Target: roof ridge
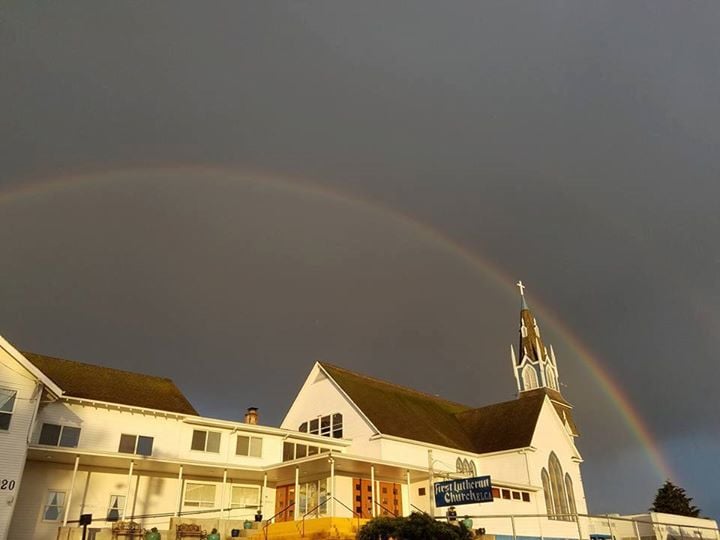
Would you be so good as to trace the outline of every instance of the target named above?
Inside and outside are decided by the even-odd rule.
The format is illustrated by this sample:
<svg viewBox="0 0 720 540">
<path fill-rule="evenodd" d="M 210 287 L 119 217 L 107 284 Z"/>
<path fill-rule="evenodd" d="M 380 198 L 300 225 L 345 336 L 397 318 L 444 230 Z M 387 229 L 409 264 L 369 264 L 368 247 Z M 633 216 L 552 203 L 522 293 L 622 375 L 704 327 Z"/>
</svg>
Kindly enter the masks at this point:
<svg viewBox="0 0 720 540">
<path fill-rule="evenodd" d="M 319 361 L 317 362 L 323 367 L 328 367 L 339 370 L 351 375 L 367 380 L 384 384 L 406 392 L 410 394 L 414 394 L 422 397 L 431 399 L 453 405 L 462 407 L 468 410 L 473 410 L 473 408 L 465 404 L 449 400 L 445 398 L 410 388 L 393 382 L 363 374 L 327 362 Z"/>
<path fill-rule="evenodd" d="M 174 382 L 171 378 L 134 371 L 125 370 L 107 366 L 80 361 L 72 359 L 63 358 L 27 351 L 20 351 L 21 354 L 25 355 L 29 355 L 37 357 L 46 358 L 57 361 L 68 362 L 88 366 L 100 368 L 111 371 L 133 375 L 137 375 L 145 377 L 149 377 L 174 383 Z"/>
</svg>

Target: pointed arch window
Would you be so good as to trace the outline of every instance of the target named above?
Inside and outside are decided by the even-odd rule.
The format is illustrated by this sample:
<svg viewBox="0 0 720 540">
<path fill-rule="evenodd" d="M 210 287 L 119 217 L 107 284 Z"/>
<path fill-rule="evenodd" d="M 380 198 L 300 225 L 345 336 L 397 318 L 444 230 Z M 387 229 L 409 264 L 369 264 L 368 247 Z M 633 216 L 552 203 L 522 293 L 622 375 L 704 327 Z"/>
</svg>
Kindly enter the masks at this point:
<svg viewBox="0 0 720 540">
<path fill-rule="evenodd" d="M 456 472 L 460 473 L 464 472 L 463 465 L 463 461 L 459 456 L 456 461 Z"/>
<path fill-rule="evenodd" d="M 538 387 L 538 383 L 537 374 L 534 368 L 529 365 L 527 365 L 523 368 L 522 375 L 524 390 L 529 390 Z"/>
<path fill-rule="evenodd" d="M 568 503 L 570 514 L 577 514 L 577 510 L 576 506 L 573 486 L 571 477 L 570 477 L 569 473 L 565 473 L 565 485 Z"/>
<path fill-rule="evenodd" d="M 557 377 L 555 371 L 551 365 L 546 366 L 546 377 L 548 385 L 550 388 L 557 391 L 558 390 Z"/>
<path fill-rule="evenodd" d="M 556 519 L 567 520 L 571 519 L 569 515 L 569 511 L 566 492 L 565 491 L 565 480 L 559 460 L 553 451 L 549 458 L 549 472 L 553 503 Z"/>
<path fill-rule="evenodd" d="M 547 511 L 548 517 L 552 519 L 555 514 L 549 474 L 545 468 L 542 468 L 541 475 L 544 495 Z"/>
</svg>

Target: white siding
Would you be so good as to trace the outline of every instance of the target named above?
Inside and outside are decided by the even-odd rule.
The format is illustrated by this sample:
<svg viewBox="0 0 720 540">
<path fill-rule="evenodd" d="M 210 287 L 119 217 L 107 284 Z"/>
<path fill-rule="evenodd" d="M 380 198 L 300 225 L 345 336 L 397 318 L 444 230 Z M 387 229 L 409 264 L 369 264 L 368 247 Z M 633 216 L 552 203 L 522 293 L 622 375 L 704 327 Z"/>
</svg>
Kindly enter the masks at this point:
<svg viewBox="0 0 720 540">
<path fill-rule="evenodd" d="M 194 424 L 161 414 L 136 412 L 131 410 L 58 401 L 43 407 L 40 411 L 32 442 L 37 445 L 43 422 L 80 427 L 81 431 L 78 449 L 98 453 L 118 453 L 121 434 L 140 435 L 153 437 L 152 458 L 224 464 L 239 466 L 257 467 L 282 461 L 282 436 L 256 432 L 252 429 L 244 429 L 242 424 L 231 427 L 212 427 Z M 192 451 L 191 443 L 194 430 L 213 431 L 221 433 L 220 452 Z M 237 434 L 262 438 L 262 457 L 236 456 L 236 440 Z"/>
<path fill-rule="evenodd" d="M 379 445 L 373 443 L 368 439 L 375 433 L 367 421 L 354 405 L 322 371 L 316 364 L 280 426 L 285 429 L 297 430 L 302 423 L 314 418 L 328 414 L 339 413 L 343 414 L 343 438 L 352 440 L 352 445 L 347 449 L 348 453 L 373 457 L 379 457 Z"/>
<path fill-rule="evenodd" d="M 16 504 L 17 495 L 20 489 L 27 451 L 27 440 L 38 398 L 36 391 L 37 379 L 24 368 L 2 348 L 0 348 L 0 387 L 16 391 L 15 403 L 8 431 L 0 431 L 0 540 L 8 538 L 7 532 Z"/>
</svg>

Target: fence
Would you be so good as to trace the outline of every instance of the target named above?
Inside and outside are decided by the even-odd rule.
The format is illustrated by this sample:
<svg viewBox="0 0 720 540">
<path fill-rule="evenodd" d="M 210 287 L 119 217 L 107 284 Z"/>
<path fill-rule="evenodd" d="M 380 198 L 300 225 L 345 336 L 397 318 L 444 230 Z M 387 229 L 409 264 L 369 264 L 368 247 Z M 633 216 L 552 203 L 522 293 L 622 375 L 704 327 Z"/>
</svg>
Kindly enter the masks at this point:
<svg viewBox="0 0 720 540">
<path fill-rule="evenodd" d="M 594 540 L 720 540 L 720 532 L 715 521 L 666 515 L 667 521 L 652 520 L 650 515 L 629 516 L 574 514 L 549 516 L 545 514 L 493 515 L 465 515 L 458 511 L 458 520 L 471 519 L 473 530 L 483 529 L 486 535 L 494 536 L 496 540 L 567 540 L 571 539 Z"/>
</svg>

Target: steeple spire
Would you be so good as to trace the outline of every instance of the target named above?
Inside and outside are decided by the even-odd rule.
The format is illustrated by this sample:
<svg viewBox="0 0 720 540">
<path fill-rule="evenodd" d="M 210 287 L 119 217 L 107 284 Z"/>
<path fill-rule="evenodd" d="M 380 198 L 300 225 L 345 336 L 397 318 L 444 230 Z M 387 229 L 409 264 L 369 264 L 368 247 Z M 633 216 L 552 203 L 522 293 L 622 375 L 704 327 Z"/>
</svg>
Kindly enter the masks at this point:
<svg viewBox="0 0 720 540">
<path fill-rule="evenodd" d="M 537 388 L 545 387 L 554 390 L 559 391 L 557 367 L 552 349 L 550 355 L 542 339 L 539 326 L 527 303 L 524 291 L 526 286 L 519 280 L 516 285 L 519 289 L 521 300 L 519 339 L 518 356 L 513 355 L 514 373 L 518 387 L 520 393 Z"/>
</svg>

